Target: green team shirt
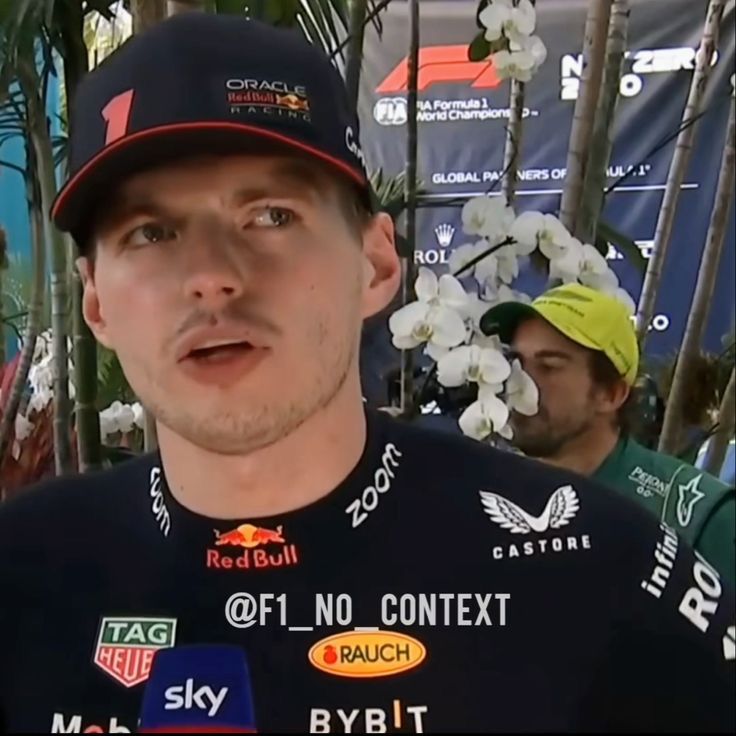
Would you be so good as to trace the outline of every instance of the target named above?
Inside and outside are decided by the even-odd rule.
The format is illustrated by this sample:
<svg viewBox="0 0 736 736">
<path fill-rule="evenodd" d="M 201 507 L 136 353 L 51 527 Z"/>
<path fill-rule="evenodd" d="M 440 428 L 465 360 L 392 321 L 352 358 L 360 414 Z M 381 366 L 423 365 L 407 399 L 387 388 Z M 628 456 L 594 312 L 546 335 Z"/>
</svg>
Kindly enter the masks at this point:
<svg viewBox="0 0 736 736">
<path fill-rule="evenodd" d="M 685 539 L 733 585 L 736 581 L 736 489 L 728 486 L 715 477 L 673 457 L 650 450 L 631 438 L 621 438 L 615 448 L 593 475 L 594 478 L 634 499 L 653 512 L 664 523 L 675 530 Z"/>
</svg>

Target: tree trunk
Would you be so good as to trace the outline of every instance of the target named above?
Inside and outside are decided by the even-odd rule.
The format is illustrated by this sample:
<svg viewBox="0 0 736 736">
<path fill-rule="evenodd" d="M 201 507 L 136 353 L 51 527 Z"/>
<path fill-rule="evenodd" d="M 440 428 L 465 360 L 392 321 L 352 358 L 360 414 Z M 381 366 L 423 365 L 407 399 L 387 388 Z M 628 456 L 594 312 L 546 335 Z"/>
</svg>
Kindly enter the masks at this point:
<svg viewBox="0 0 736 736">
<path fill-rule="evenodd" d="M 348 57 L 345 80 L 349 101 L 356 110 L 358 105 L 363 54 L 363 50 L 367 9 L 367 0 L 352 0 L 350 10 Z"/>
<path fill-rule="evenodd" d="M 31 141 L 26 142 L 27 157 L 27 170 L 26 183 L 31 230 L 33 277 L 29 301 L 27 307 L 28 313 L 20 358 L 3 415 L 0 419 L 0 467 L 8 449 L 11 435 L 14 435 L 14 426 L 32 361 L 42 316 L 45 292 L 45 257 L 44 246 L 45 242 L 44 223 L 41 195 L 38 182 L 32 174 L 36 171 L 34 151 L 31 146 Z"/>
<path fill-rule="evenodd" d="M 409 0 L 410 34 L 410 42 L 408 58 L 408 83 L 407 112 L 408 116 L 407 137 L 407 159 L 405 183 L 406 209 L 406 229 L 409 253 L 405 264 L 402 287 L 402 303 L 406 304 L 414 299 L 414 285 L 416 278 L 415 254 L 416 244 L 417 167 L 418 129 L 417 107 L 418 93 L 418 68 L 420 41 L 420 23 L 419 0 Z M 412 408 L 414 388 L 414 364 L 412 351 L 404 350 L 401 354 L 401 413 L 407 412 Z"/>
<path fill-rule="evenodd" d="M 572 123 L 566 167 L 565 183 L 560 206 L 560 219 L 571 233 L 575 234 L 590 141 L 605 61 L 606 44 L 612 0 L 590 0 L 585 29 L 583 51 L 583 70 Z"/>
<path fill-rule="evenodd" d="M 35 67 L 32 63 L 20 62 L 18 72 L 19 82 L 26 98 L 28 121 L 37 168 L 37 174 L 40 187 L 45 236 L 49 254 L 52 308 L 52 340 L 54 355 L 54 449 L 56 474 L 61 475 L 73 471 L 73 460 L 71 448 L 70 427 L 68 352 L 69 297 L 67 283 L 67 262 L 65 240 L 61 233 L 53 226 L 48 215 L 57 191 L 53 153 L 43 101 L 38 97 L 41 86 Z"/>
<path fill-rule="evenodd" d="M 598 101 L 585 171 L 577 228 L 577 235 L 583 242 L 594 243 L 599 219 L 603 206 L 607 178 L 606 174 L 610 160 L 612 145 L 612 138 L 611 134 L 619 91 L 624 55 L 626 51 L 630 10 L 630 0 L 613 0 L 610 19 L 606 49 L 606 58 L 602 84 Z"/>
<path fill-rule="evenodd" d="M 680 348 L 666 409 L 659 447 L 662 452 L 672 453 L 678 445 L 681 430 L 682 407 L 691 377 L 693 363 L 699 351 L 711 304 L 726 233 L 730 211 L 733 203 L 736 155 L 736 99 L 732 97 L 728 129 L 712 214 L 684 337 Z"/>
<path fill-rule="evenodd" d="M 138 33 L 150 27 L 163 20 L 166 16 L 167 11 L 166 0 L 131 0 L 130 4 L 132 19 L 132 33 Z"/>
<path fill-rule="evenodd" d="M 706 471 L 714 475 L 719 475 L 727 453 L 728 446 L 734 435 L 734 430 L 736 426 L 736 370 L 732 370 L 729 381 L 724 393 L 719 412 L 718 428 L 715 434 L 711 437 L 703 467 Z"/>
<path fill-rule="evenodd" d="M 520 157 L 525 90 L 525 84 L 515 79 L 511 79 L 509 107 L 510 115 L 506 130 L 506 136 L 503 167 L 504 174 L 503 185 L 503 194 L 509 206 L 513 205 L 515 195 Z"/>
<path fill-rule="evenodd" d="M 653 315 L 662 272 L 669 244 L 682 184 L 686 173 L 697 125 L 693 124 L 682 129 L 678 137 L 670 167 L 655 232 L 653 249 L 647 267 L 638 306 L 637 329 L 640 345 L 644 347 Z M 683 123 L 693 119 L 700 112 L 715 50 L 718 44 L 719 28 L 726 0 L 710 0 L 704 31 L 696 61 L 695 68 L 683 117 Z"/>
<path fill-rule="evenodd" d="M 73 265 L 78 252 L 70 238 L 65 238 L 70 262 L 70 284 L 72 295 L 72 341 L 74 360 L 74 384 L 76 388 L 74 409 L 78 459 L 80 472 L 87 472 L 101 467 L 102 459 L 97 398 L 97 341 L 83 317 L 82 308 L 83 287 L 79 272 Z M 79 6 L 74 6 L 73 11 L 65 16 L 63 32 L 64 46 L 64 74 L 67 99 L 73 100 L 79 83 L 88 70 L 88 53 L 84 38 L 84 17 Z M 76 125 L 72 115 L 73 107 L 67 103 L 68 125 L 71 130 Z"/>
</svg>

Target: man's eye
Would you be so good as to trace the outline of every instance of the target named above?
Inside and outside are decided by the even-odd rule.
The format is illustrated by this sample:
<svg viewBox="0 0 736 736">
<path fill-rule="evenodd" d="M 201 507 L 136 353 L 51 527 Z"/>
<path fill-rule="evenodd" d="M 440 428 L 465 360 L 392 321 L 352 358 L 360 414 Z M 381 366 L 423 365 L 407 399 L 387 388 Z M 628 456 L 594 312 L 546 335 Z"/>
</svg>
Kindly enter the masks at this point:
<svg viewBox="0 0 736 736">
<path fill-rule="evenodd" d="M 266 207 L 257 212 L 253 219 L 253 223 L 259 227 L 277 228 L 285 226 L 293 222 L 295 218 L 294 213 L 290 210 L 278 207 Z"/>
<path fill-rule="evenodd" d="M 157 243 L 173 239 L 176 235 L 173 229 L 157 223 L 147 223 L 134 229 L 126 238 L 126 242 L 137 245 L 153 243 Z"/>
</svg>

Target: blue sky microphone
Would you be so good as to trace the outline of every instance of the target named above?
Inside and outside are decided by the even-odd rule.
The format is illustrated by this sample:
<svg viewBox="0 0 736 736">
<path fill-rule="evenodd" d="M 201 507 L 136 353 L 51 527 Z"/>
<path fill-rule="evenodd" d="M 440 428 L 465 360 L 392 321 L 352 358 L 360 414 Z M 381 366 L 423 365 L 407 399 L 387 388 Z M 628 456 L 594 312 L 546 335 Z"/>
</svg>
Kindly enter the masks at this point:
<svg viewBox="0 0 736 736">
<path fill-rule="evenodd" d="M 192 645 L 160 649 L 154 657 L 150 674 L 144 691 L 138 733 L 257 733 L 256 728 L 249 670 L 244 651 L 239 647 L 227 645 Z"/>
</svg>

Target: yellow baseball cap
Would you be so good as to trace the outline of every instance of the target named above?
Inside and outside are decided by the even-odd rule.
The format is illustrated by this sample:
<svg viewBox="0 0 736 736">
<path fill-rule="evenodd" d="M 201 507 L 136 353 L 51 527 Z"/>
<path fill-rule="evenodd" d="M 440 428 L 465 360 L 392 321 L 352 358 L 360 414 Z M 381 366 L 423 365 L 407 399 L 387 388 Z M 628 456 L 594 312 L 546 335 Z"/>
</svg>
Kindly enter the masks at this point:
<svg viewBox="0 0 736 736">
<path fill-rule="evenodd" d="M 480 322 L 481 331 L 486 335 L 498 335 L 503 343 L 510 344 L 517 326 L 522 320 L 535 316 L 540 316 L 571 340 L 587 348 L 604 352 L 627 383 L 633 385 L 637 376 L 639 360 L 639 349 L 635 329 L 628 311 L 624 304 L 614 297 L 574 282 L 556 287 L 546 292 L 533 301 L 531 305 L 518 302 L 508 302 L 497 305 L 484 314 Z"/>
</svg>

